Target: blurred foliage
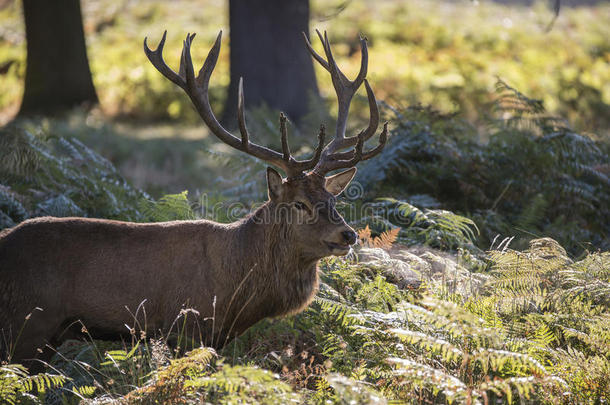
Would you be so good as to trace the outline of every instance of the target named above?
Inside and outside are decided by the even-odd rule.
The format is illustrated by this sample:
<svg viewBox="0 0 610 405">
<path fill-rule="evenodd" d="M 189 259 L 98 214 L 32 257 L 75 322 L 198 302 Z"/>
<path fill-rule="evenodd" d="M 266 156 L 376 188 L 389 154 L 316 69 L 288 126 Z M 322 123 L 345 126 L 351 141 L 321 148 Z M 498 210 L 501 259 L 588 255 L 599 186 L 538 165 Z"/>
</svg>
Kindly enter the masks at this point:
<svg viewBox="0 0 610 405">
<path fill-rule="evenodd" d="M 13 226 L 28 218 L 47 215 L 62 217 L 71 216 L 83 216 L 118 219 L 136 221 L 145 219 L 137 207 L 139 201 L 148 196 L 129 184 L 110 162 L 76 139 L 56 136 L 41 129 L 38 134 L 16 125 L 0 128 L 0 229 Z"/>
<path fill-rule="evenodd" d="M 142 189 L 157 199 L 167 193 L 178 193 L 186 189 L 195 190 L 205 188 L 214 183 L 217 177 L 223 175 L 225 169 L 208 156 L 217 149 L 226 150 L 221 143 L 206 136 L 203 127 L 185 127 L 167 124 L 151 125 L 133 122 L 111 121 L 101 116 L 98 111 L 86 112 L 77 109 L 64 116 L 55 118 L 39 117 L 18 120 L 12 123 L 11 127 L 25 130 L 42 138 L 66 138 L 73 139 L 86 145 L 109 161 L 136 187 Z"/>
<path fill-rule="evenodd" d="M 370 54 L 369 78 L 379 98 L 401 102 L 431 104 L 444 111 L 460 111 L 471 121 L 480 119 L 479 109 L 490 101 L 489 95 L 496 76 L 502 77 L 525 93 L 543 100 L 549 111 L 567 118 L 581 130 L 608 129 L 610 124 L 610 28 L 607 23 L 610 6 L 602 1 L 593 7 L 563 8 L 551 31 L 545 31 L 554 14 L 542 0 L 533 6 L 498 4 L 492 1 L 376 1 L 312 0 L 312 28 L 327 29 L 334 44 L 336 59 L 348 75 L 355 74 L 359 66 L 357 35 L 362 32 L 369 38 Z M 165 2 L 142 0 L 88 0 L 82 3 L 91 68 L 103 109 L 112 115 L 144 119 L 169 119 L 192 123 L 200 122 L 188 99 L 181 90 L 158 74 L 140 50 L 144 36 L 155 46 L 163 31 L 167 28 L 166 61 L 177 70 L 182 40 L 188 31 L 198 33 L 193 49 L 193 58 L 197 65 L 202 62 L 219 30 L 228 31 L 227 1 L 223 0 L 206 1 L 205 5 L 195 0 Z M 14 1 L 0 11 L 0 111 L 19 102 L 25 70 L 25 41 L 19 1 Z M 221 108 L 229 78 L 229 38 L 226 34 L 210 91 L 211 101 L 217 112 Z M 329 75 L 316 65 L 320 87 L 330 100 L 334 99 Z"/>
<path fill-rule="evenodd" d="M 549 235 L 576 254 L 588 249 L 609 250 L 610 218 L 610 167 L 608 161 L 610 142 L 575 132 L 564 120 L 548 115 L 541 100 L 529 98 L 502 81 L 497 81 L 498 94 L 484 131 L 478 131 L 466 123 L 460 116 L 443 114 L 430 108 L 418 107 L 396 110 L 386 105 L 386 112 L 395 125 L 388 145 L 374 162 L 362 164 L 357 177 L 370 196 L 392 195 L 425 207 L 436 208 L 441 207 L 467 215 L 476 222 L 482 234 L 479 247 L 489 248 L 497 238 L 516 237 L 513 243 L 523 248 L 532 236 Z"/>
</svg>

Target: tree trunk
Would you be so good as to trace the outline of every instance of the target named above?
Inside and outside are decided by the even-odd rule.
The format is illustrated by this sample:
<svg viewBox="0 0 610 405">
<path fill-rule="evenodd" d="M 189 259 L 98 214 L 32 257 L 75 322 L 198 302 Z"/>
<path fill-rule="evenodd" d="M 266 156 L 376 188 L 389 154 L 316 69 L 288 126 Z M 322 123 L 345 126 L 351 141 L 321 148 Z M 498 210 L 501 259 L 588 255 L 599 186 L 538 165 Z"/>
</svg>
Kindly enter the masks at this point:
<svg viewBox="0 0 610 405">
<path fill-rule="evenodd" d="M 27 62 L 24 94 L 19 114 L 51 114 L 83 104 L 88 105 L 96 104 L 98 100 L 92 80 L 86 50 L 84 33 L 79 0 L 23 0 L 23 9 L 25 21 L 27 46 Z"/>
<path fill-rule="evenodd" d="M 230 28 L 230 83 L 227 101 L 225 105 L 222 122 L 229 127 L 236 127 L 237 100 L 239 79 L 243 76 L 246 107 L 250 108 L 265 103 L 270 107 L 285 112 L 291 120 L 297 121 L 307 113 L 310 101 L 319 97 L 312 60 L 302 38 L 302 32 L 309 33 L 309 0 L 229 0 Z"/>
</svg>

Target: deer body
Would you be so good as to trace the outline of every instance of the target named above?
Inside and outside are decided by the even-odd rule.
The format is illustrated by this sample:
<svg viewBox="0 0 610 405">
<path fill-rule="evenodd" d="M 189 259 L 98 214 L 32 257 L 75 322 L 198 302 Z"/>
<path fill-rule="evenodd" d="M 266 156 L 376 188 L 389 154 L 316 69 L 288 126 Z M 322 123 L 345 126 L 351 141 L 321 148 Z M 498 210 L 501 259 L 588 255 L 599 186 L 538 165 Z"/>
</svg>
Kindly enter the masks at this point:
<svg viewBox="0 0 610 405">
<path fill-rule="evenodd" d="M 190 48 L 194 35 L 186 35 L 178 74 L 167 66 L 162 57 L 165 33 L 157 50 L 151 51 L 144 41 L 144 49 L 150 61 L 163 75 L 185 91 L 211 132 L 225 144 L 275 165 L 286 174 L 285 179 L 273 168 L 267 168 L 268 201 L 248 217 L 231 224 L 220 224 L 205 220 L 142 224 L 86 218 L 43 218 L 26 221 L 12 229 L 0 232 L 0 328 L 5 334 L 0 346 L 18 339 L 14 359 L 22 360 L 34 357 L 37 349 L 46 343 L 55 344 L 69 336 L 70 325 L 85 326 L 94 337 L 111 337 L 128 332 L 127 324 L 150 332 L 169 331 L 183 308 L 192 308 L 199 313 L 188 337 L 201 338 L 201 343 L 219 347 L 261 319 L 297 312 L 310 302 L 318 286 L 317 263 L 322 257 L 346 254 L 358 236 L 335 209 L 335 199 L 355 176 L 357 161 L 369 159 L 381 152 L 387 138 L 387 122 L 374 149 L 364 151 L 364 144 L 377 130 L 379 118 L 375 97 L 366 79 L 368 55 L 365 38 L 361 38 L 362 60 L 360 72 L 354 81 L 348 80 L 338 68 L 332 56 L 329 39 L 318 32 L 327 60 L 315 52 L 305 37 L 306 44 L 313 56 L 331 75 L 339 103 L 337 131 L 333 140 L 325 146 L 325 128 L 321 126 L 313 156 L 307 160 L 297 160 L 291 155 L 287 140 L 286 116 L 280 114 L 281 153 L 253 143 L 245 121 L 243 87 L 239 86 L 238 120 L 241 138 L 236 137 L 219 124 L 209 105 L 208 84 L 220 50 L 220 34 L 196 77 L 191 60 Z M 345 137 L 350 100 L 363 82 L 366 88 L 370 112 L 369 126 L 356 136 Z M 329 172 L 346 168 L 343 172 L 326 177 Z M 28 322 L 20 332 L 27 316 Z"/>
<path fill-rule="evenodd" d="M 141 311 L 137 319 L 149 331 L 168 331 L 183 307 L 193 308 L 200 313 L 200 326 L 206 343 L 221 347 L 229 336 L 239 335 L 259 319 L 295 312 L 307 305 L 317 289 L 317 257 L 300 251 L 290 240 L 292 232 L 284 226 L 257 221 L 270 209 L 267 204 L 247 218 L 232 224 L 220 224 L 205 220 L 142 224 L 82 218 L 40 218 L 27 221 L 0 235 L 0 325 L 19 330 L 27 314 L 33 312 L 17 345 L 26 350 L 16 352 L 16 359 L 36 355 L 31 349 L 41 347 L 47 342 L 54 344 L 71 334 L 67 328 L 74 321 L 80 320 L 94 336 L 115 337 L 129 332 L 125 325 L 134 326 L 134 318 L 126 308 L 134 313 L 144 301 L 145 319 Z M 43 311 L 32 311 L 39 306 Z"/>
</svg>

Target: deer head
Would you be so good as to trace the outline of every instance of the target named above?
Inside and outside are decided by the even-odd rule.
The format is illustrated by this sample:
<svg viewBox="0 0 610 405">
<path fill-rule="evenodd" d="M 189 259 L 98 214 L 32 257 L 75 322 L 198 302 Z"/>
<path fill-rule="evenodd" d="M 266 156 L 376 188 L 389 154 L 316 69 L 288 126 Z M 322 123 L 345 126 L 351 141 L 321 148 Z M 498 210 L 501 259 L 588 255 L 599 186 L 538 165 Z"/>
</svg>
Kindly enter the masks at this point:
<svg viewBox="0 0 610 405">
<path fill-rule="evenodd" d="M 145 38 L 144 49 L 147 57 L 159 72 L 186 92 L 203 120 L 214 135 L 229 146 L 265 161 L 283 171 L 285 178 L 273 168 L 268 168 L 267 174 L 270 214 L 272 219 L 288 222 L 299 252 L 316 259 L 330 255 L 344 255 L 357 240 L 357 234 L 345 222 L 335 207 L 335 198 L 345 189 L 356 173 L 355 165 L 360 161 L 372 158 L 382 150 L 387 140 L 387 121 L 383 126 L 378 145 L 370 150 L 364 151 L 364 143 L 375 134 L 379 123 L 379 112 L 374 94 L 366 79 L 368 58 L 366 38 L 360 38 L 361 52 L 361 68 L 356 78 L 352 82 L 340 71 L 334 59 L 327 34 L 316 31 L 323 45 L 326 58 L 315 52 L 304 33 L 305 43 L 314 58 L 330 73 L 337 96 L 339 109 L 334 139 L 325 146 L 325 127 L 321 125 L 318 137 L 318 142 L 312 157 L 305 160 L 296 160 L 291 154 L 287 139 L 286 117 L 280 113 L 280 132 L 282 148 L 281 152 L 253 143 L 246 125 L 244 109 L 243 81 L 240 77 L 238 96 L 238 124 L 241 137 L 237 137 L 221 126 L 210 107 L 208 92 L 209 81 L 219 55 L 222 35 L 221 31 L 196 77 L 194 71 L 190 51 L 195 34 L 188 34 L 184 40 L 179 71 L 175 72 L 163 61 L 162 53 L 166 37 L 165 31 L 156 51 L 149 49 Z M 347 121 L 351 100 L 363 82 L 369 99 L 370 119 L 367 127 L 354 136 L 346 136 Z M 340 169 L 348 169 L 330 176 L 326 174 Z"/>
</svg>

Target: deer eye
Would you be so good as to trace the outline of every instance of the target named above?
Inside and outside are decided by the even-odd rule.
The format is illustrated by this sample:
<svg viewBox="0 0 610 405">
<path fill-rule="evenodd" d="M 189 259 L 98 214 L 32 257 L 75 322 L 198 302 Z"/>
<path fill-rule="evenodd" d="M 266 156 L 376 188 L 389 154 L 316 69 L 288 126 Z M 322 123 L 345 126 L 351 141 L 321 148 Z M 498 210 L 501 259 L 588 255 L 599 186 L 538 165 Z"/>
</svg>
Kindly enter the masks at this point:
<svg viewBox="0 0 610 405">
<path fill-rule="evenodd" d="M 296 201 L 294 204 L 294 205 L 297 209 L 302 210 L 308 212 L 310 211 L 306 204 L 302 203 L 304 202 Z"/>
</svg>

